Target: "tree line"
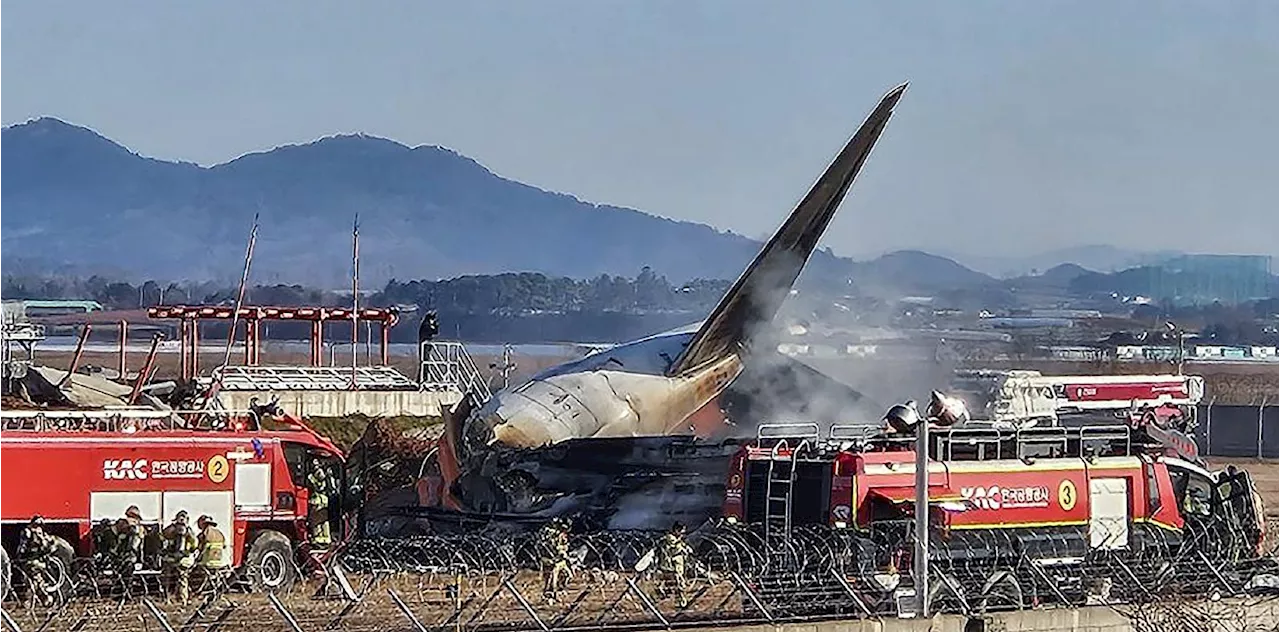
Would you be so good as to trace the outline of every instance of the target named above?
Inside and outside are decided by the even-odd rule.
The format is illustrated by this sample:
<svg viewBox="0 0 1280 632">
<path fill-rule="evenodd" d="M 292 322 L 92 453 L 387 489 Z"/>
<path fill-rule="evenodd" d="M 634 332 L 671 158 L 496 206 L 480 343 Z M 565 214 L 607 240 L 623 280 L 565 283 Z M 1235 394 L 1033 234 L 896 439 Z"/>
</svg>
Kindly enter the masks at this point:
<svg viewBox="0 0 1280 632">
<path fill-rule="evenodd" d="M 677 285 L 645 266 L 634 278 L 604 275 L 584 280 L 533 273 L 514 273 L 465 276 L 441 280 L 388 281 L 382 288 L 361 298 L 363 304 L 384 307 L 413 305 L 425 309 L 458 314 L 512 316 L 584 312 L 663 313 L 702 312 L 709 310 L 728 288 L 729 281 L 698 279 Z M 151 279 L 138 284 L 97 275 L 86 278 L 5 274 L 0 292 L 8 300 L 37 299 L 95 300 L 110 310 L 136 310 L 158 305 L 193 304 L 233 304 L 238 288 L 215 282 L 162 282 Z M 246 288 L 245 304 L 285 306 L 342 306 L 351 304 L 351 292 L 287 284 L 257 285 Z"/>
</svg>

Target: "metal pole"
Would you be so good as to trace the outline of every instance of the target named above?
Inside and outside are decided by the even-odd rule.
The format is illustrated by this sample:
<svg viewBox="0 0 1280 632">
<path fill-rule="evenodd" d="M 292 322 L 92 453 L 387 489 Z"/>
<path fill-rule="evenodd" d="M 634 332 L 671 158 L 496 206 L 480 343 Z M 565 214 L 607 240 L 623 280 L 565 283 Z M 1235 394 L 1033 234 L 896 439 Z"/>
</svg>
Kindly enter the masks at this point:
<svg viewBox="0 0 1280 632">
<path fill-rule="evenodd" d="M 915 502 L 915 542 L 913 560 L 913 576 L 919 615 L 923 619 L 929 617 L 928 591 L 929 569 L 928 560 L 929 552 L 928 469 L 929 459 L 928 448 L 929 436 L 928 419 L 921 419 L 917 426 L 916 451 Z"/>
<path fill-rule="evenodd" d="M 1269 396 L 1262 396 L 1258 409 L 1257 426 L 1257 443 L 1256 450 L 1258 459 L 1263 458 L 1263 432 L 1264 412 Z"/>
<path fill-rule="evenodd" d="M 366 334 L 365 338 L 366 364 L 369 366 L 373 366 L 372 346 L 372 322 L 366 321 Z"/>
<path fill-rule="evenodd" d="M 1211 447 L 1212 429 L 1212 412 L 1214 404 L 1216 400 L 1216 395 L 1210 401 L 1206 409 L 1205 430 L 1205 456 L 1211 456 L 1213 455 Z"/>
<path fill-rule="evenodd" d="M 1183 368 L 1185 355 L 1184 344 L 1184 331 L 1180 328 L 1177 332 L 1179 345 L 1178 350 L 1177 375 L 1182 376 L 1183 374 Z"/>
<path fill-rule="evenodd" d="M 357 386 L 357 358 L 359 305 L 358 294 L 359 264 L 358 231 L 359 221 L 357 212 L 353 225 L 353 284 L 352 325 L 351 386 L 354 390 Z"/>
<path fill-rule="evenodd" d="M 188 345 L 187 341 L 188 335 L 188 321 L 184 316 L 179 322 L 179 331 L 180 369 L 181 377 L 184 382 L 189 378 L 189 372 Z"/>
<path fill-rule="evenodd" d="M 67 385 L 71 380 L 73 375 L 77 370 L 83 355 L 84 349 L 92 329 L 91 323 L 87 323 L 82 326 L 73 357 L 65 375 L 56 386 L 60 389 Z"/>
<path fill-rule="evenodd" d="M 245 298 L 246 287 L 250 270 L 252 257 L 258 231 L 258 214 L 255 213 L 249 241 L 246 252 L 244 265 L 228 333 L 228 338 L 224 355 L 224 360 L 221 366 L 224 368 L 229 365 L 233 345 L 240 312 Z"/>
<path fill-rule="evenodd" d="M 119 321 L 119 347 L 118 370 L 119 379 L 123 381 L 126 380 L 126 347 L 128 331 L 128 321 L 123 319 Z"/>
</svg>

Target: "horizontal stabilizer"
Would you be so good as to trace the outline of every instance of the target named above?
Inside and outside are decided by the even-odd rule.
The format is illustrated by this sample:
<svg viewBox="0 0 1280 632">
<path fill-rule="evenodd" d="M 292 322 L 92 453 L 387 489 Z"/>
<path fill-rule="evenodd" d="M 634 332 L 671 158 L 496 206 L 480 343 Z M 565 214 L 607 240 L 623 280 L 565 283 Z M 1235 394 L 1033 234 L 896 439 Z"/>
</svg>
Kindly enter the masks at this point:
<svg viewBox="0 0 1280 632">
<path fill-rule="evenodd" d="M 667 372 L 668 376 L 682 374 L 739 350 L 753 328 L 774 318 L 833 217 L 836 210 L 890 118 L 893 109 L 906 88 L 905 83 L 887 94 L 807 194 L 723 298 Z"/>
</svg>

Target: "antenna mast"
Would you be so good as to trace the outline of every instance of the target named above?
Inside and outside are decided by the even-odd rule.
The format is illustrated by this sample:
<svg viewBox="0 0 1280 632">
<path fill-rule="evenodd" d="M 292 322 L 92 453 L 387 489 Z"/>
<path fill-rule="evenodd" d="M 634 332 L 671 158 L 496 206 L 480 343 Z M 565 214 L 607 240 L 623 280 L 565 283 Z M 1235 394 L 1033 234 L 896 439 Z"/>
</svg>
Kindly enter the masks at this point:
<svg viewBox="0 0 1280 632">
<path fill-rule="evenodd" d="M 253 252 L 255 247 L 259 224 L 259 214 L 255 213 L 241 277 L 224 355 L 224 360 L 221 366 L 224 370 L 229 363 L 231 353 L 240 311 L 243 305 Z"/>
<path fill-rule="evenodd" d="M 255 212 L 236 300 L 233 312 L 223 361 L 219 370 L 215 370 L 215 378 L 205 396 L 205 400 L 202 410 L 208 410 L 213 406 L 221 386 L 221 381 L 229 362 L 240 312 L 243 305 L 244 298 L 259 226 L 259 214 Z M 198 347 L 193 350 L 193 354 L 198 357 L 199 352 Z M 203 418 L 203 413 L 197 420 L 197 425 Z M 193 370 L 192 380 L 197 377 Z M 246 337 L 246 344 L 250 343 Z"/>
</svg>

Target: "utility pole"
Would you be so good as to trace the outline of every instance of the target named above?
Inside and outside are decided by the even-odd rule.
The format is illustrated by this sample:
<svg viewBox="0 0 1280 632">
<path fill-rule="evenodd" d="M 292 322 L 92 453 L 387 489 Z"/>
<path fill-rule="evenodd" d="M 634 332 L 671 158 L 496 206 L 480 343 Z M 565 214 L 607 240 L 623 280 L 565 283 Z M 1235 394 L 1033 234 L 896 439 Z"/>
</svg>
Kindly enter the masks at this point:
<svg viewBox="0 0 1280 632">
<path fill-rule="evenodd" d="M 1177 375 L 1183 375 L 1183 369 L 1185 353 L 1185 332 L 1172 321 L 1165 321 L 1166 328 L 1177 336 L 1178 344 L 1178 348 L 1176 362 Z"/>
<path fill-rule="evenodd" d="M 929 617 L 928 595 L 929 591 L 929 508 L 928 504 L 929 424 L 927 417 L 918 421 L 915 451 L 916 456 L 915 485 L 915 543 L 913 557 L 913 583 L 915 587 L 917 603 L 917 611 L 921 620 Z"/>
</svg>

